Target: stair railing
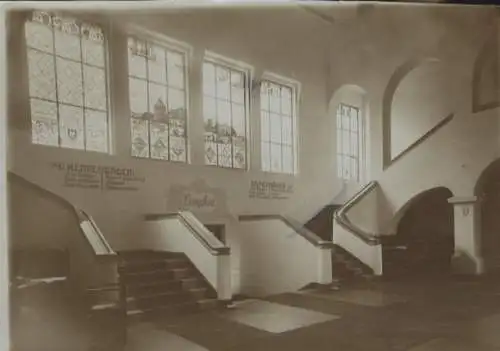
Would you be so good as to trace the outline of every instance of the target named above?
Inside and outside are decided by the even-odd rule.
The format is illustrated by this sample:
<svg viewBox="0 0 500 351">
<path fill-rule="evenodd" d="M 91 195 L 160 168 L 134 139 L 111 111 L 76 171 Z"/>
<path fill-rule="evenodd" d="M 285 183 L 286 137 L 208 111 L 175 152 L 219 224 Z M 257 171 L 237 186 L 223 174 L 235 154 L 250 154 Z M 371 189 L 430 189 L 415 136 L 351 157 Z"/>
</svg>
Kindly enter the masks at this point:
<svg viewBox="0 0 500 351">
<path fill-rule="evenodd" d="M 378 181 L 372 181 L 367 184 L 342 206 L 338 210 L 334 212 L 334 220 L 342 227 L 360 239 L 367 244 L 373 246 L 381 244 L 380 234 L 376 233 L 371 233 L 364 230 L 353 224 L 351 220 L 347 216 L 348 211 L 362 200 L 366 196 L 378 186 Z"/>
<path fill-rule="evenodd" d="M 200 221 L 195 215 L 187 211 L 170 213 L 145 215 L 145 221 L 152 225 L 151 229 L 151 234 L 163 236 L 178 235 L 174 232 L 165 232 L 154 223 L 166 220 L 173 219 L 177 220 L 192 236 L 197 241 L 205 248 L 208 255 L 197 250 L 195 246 L 190 246 L 188 238 L 180 236 L 175 239 L 165 240 L 166 246 L 161 248 L 155 247 L 151 249 L 159 250 L 174 251 L 184 252 L 200 272 L 207 280 L 217 292 L 218 299 L 224 303 L 228 303 L 232 299 L 231 276 L 231 263 L 230 248 L 223 243 L 210 231 Z M 209 264 L 203 259 L 207 259 L 212 264 Z"/>
<path fill-rule="evenodd" d="M 379 184 L 375 181 L 371 181 L 366 185 L 339 209 L 334 214 L 334 224 L 338 225 L 338 229 L 333 231 L 333 239 L 334 243 L 353 255 L 359 260 L 372 269 L 375 275 L 382 275 L 383 268 L 382 235 L 378 233 L 372 233 L 364 230 L 353 223 L 348 217 L 348 211 L 352 208 L 375 189 Z"/>
</svg>

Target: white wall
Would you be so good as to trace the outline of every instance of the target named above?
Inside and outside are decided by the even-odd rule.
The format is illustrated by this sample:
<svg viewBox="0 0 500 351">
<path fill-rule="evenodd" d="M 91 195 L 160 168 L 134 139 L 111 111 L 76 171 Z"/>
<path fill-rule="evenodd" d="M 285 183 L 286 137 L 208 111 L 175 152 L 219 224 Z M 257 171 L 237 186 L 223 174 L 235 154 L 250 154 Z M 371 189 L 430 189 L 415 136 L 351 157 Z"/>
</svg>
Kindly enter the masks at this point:
<svg viewBox="0 0 500 351">
<path fill-rule="evenodd" d="M 318 282 L 323 257 L 322 250 L 314 246 L 279 219 L 263 219 L 252 221 L 240 221 L 241 233 L 241 294 L 254 296 L 276 294 L 286 292 L 295 291 L 310 283 Z"/>
<path fill-rule="evenodd" d="M 397 211 L 407 200 L 424 190 L 438 186 L 447 186 L 457 195 L 471 195 L 478 175 L 498 154 L 498 110 L 494 109 L 472 114 L 472 83 L 474 64 L 481 48 L 491 33 L 496 34 L 494 11 L 487 7 L 433 6 L 414 6 L 406 4 L 402 6 L 377 5 L 352 22 L 342 24 L 342 29 L 335 33 L 330 46 L 331 58 L 330 88 L 332 94 L 345 85 L 356 85 L 366 91 L 370 106 L 370 148 L 372 177 L 379 181 L 382 189 L 382 200 L 386 218 Z M 454 119 L 424 142 L 385 169 L 383 161 L 383 136 L 388 134 L 384 129 L 384 119 L 402 117 L 384 115 L 384 97 L 391 78 L 398 69 L 409 62 L 421 58 L 436 58 L 446 69 L 445 89 L 432 98 L 431 102 L 445 103 L 455 115 Z M 398 101 L 397 110 L 404 114 L 404 127 L 409 138 L 417 138 L 409 132 L 415 127 L 419 134 L 423 131 L 421 121 L 432 121 L 434 117 L 428 116 L 417 118 L 420 112 L 433 113 L 428 102 L 419 100 L 420 108 L 412 98 Z M 417 85 L 417 80 L 405 81 L 406 88 L 417 92 L 425 87 Z M 403 129 L 403 122 L 398 122 L 400 127 L 394 134 Z"/>
<path fill-rule="evenodd" d="M 380 218 L 378 210 L 379 198 L 379 193 L 380 189 L 376 187 L 360 199 L 350 210 L 346 212 L 346 215 L 351 222 L 356 224 L 357 227 L 368 233 L 375 234 L 380 234 L 380 226 L 379 222 Z"/>
<path fill-rule="evenodd" d="M 185 253 L 190 260 L 216 291 L 217 289 L 217 256 L 211 253 L 190 231 L 178 218 L 168 218 L 154 221 L 148 221 L 146 225 L 147 231 L 144 235 L 144 239 L 142 248 L 153 250 Z"/>
</svg>

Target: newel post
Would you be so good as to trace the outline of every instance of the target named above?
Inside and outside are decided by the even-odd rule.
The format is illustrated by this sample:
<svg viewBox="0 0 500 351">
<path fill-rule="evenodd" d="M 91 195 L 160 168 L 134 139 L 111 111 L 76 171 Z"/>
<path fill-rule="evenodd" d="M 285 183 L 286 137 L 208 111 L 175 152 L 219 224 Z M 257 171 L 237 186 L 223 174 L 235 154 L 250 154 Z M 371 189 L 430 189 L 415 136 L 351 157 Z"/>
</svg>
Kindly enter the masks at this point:
<svg viewBox="0 0 500 351">
<path fill-rule="evenodd" d="M 475 196 L 470 197 L 453 197 L 447 200 L 454 208 L 454 233 L 455 251 L 452 260 L 452 265 L 453 273 L 458 274 L 469 274 L 478 275 L 484 273 L 484 264 L 481 252 L 480 206 L 479 199 Z"/>
</svg>

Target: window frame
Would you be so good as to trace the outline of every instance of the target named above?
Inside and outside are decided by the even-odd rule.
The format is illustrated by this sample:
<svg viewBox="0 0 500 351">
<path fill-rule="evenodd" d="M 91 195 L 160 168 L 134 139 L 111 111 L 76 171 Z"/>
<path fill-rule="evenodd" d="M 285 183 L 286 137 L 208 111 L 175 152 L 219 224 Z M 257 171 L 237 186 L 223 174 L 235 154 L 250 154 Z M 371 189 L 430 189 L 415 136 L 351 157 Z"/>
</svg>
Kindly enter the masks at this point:
<svg viewBox="0 0 500 351">
<path fill-rule="evenodd" d="M 203 133 L 203 166 L 212 168 L 244 172 L 251 170 L 251 145 L 252 132 L 250 123 L 253 99 L 252 98 L 252 85 L 255 69 L 253 66 L 242 61 L 232 59 L 209 50 L 205 50 L 203 58 L 201 61 L 200 78 L 201 105 L 203 111 L 203 106 L 205 102 L 205 95 L 203 89 L 203 66 L 205 62 L 208 62 L 219 66 L 223 66 L 229 69 L 239 71 L 244 74 L 245 79 L 244 86 L 244 95 L 245 101 L 244 105 L 245 117 L 245 167 L 241 168 L 220 166 L 218 160 L 216 165 L 212 164 L 208 164 L 205 160 L 205 138 Z M 202 120 L 204 125 L 205 120 L 202 111 Z"/>
<path fill-rule="evenodd" d="M 360 183 L 363 181 L 364 159 L 364 130 L 363 107 L 348 103 L 340 102 L 337 106 L 335 118 L 336 118 L 336 134 L 337 146 L 336 150 L 337 164 L 337 177 L 345 182 L 352 182 L 352 181 Z M 357 131 L 353 132 L 351 129 L 347 130 L 344 129 L 342 123 L 341 115 L 339 111 L 342 107 L 346 107 L 352 110 L 357 110 Z M 354 132 L 357 136 L 357 152 L 356 157 L 343 153 L 343 147 L 344 141 L 342 137 L 343 131 L 349 131 L 349 145 L 352 146 L 352 135 Z M 347 178 L 343 176 L 344 166 L 344 158 L 355 159 L 357 167 L 357 171 L 354 177 L 350 169 L 349 171 L 350 176 Z M 351 126 L 352 121 L 350 116 L 349 123 Z M 338 159 L 340 158 L 343 161 L 339 164 Z M 340 151 L 337 145 L 341 146 Z M 339 123 L 339 118 L 341 119 Z"/>
<path fill-rule="evenodd" d="M 190 140 L 191 128 L 190 118 L 191 112 L 190 83 L 190 74 L 192 63 L 194 50 L 193 46 L 187 43 L 157 32 L 149 30 L 141 26 L 129 24 L 122 27 L 122 33 L 125 39 L 126 50 L 127 54 L 126 65 L 127 69 L 125 74 L 127 78 L 127 103 L 129 132 L 128 143 L 128 156 L 137 160 L 143 160 L 163 162 L 174 164 L 191 164 L 192 160 L 191 155 L 191 144 Z M 185 108 L 186 113 L 185 120 L 185 139 L 186 157 L 185 161 L 178 161 L 169 159 L 152 158 L 150 141 L 148 140 L 149 156 L 145 157 L 133 156 L 132 151 L 132 133 L 131 122 L 133 118 L 130 103 L 130 76 L 128 56 L 128 42 L 129 38 L 133 38 L 141 40 L 145 42 L 155 44 L 166 50 L 182 54 L 184 57 L 184 76 Z M 150 121 L 148 121 L 148 139 L 150 138 Z M 150 81 L 148 76 L 145 80 L 149 85 Z M 166 82 L 165 86 L 169 87 Z M 170 147 L 168 151 L 170 154 Z"/>
<path fill-rule="evenodd" d="M 25 12 L 22 16 L 22 24 L 20 30 L 20 34 L 23 41 L 21 45 L 23 58 L 23 67 L 24 93 L 26 110 L 29 116 L 30 144 L 40 147 L 69 150 L 76 152 L 95 153 L 109 155 L 113 155 L 115 151 L 114 138 L 114 130 L 115 112 L 113 87 L 112 46 L 112 34 L 109 21 L 100 17 L 90 16 L 84 13 L 77 13 L 63 9 L 59 10 L 54 10 L 43 8 L 36 8 Z M 57 64 L 55 61 L 56 57 L 72 62 L 79 63 L 82 68 L 86 65 L 90 67 L 98 67 L 93 65 L 89 65 L 81 59 L 77 61 L 58 55 L 53 51 L 50 53 L 41 51 L 28 45 L 26 34 L 26 23 L 32 21 L 35 12 L 47 14 L 51 16 L 68 17 L 87 24 L 99 27 L 101 30 L 104 38 L 103 43 L 104 74 L 106 99 L 106 129 L 107 143 L 106 151 L 91 150 L 87 149 L 86 140 L 84 137 L 84 148 L 74 148 L 61 145 L 61 132 L 59 106 L 61 103 L 57 94 L 54 101 L 31 96 L 30 87 L 30 74 L 28 52 L 32 50 L 44 53 L 51 56 L 54 60 L 54 67 L 57 71 Z M 33 121 L 31 103 L 32 98 L 43 101 L 55 103 L 57 107 L 57 113 L 58 145 L 41 144 L 33 142 Z M 84 101 L 85 91 L 85 84 L 82 79 L 82 106 L 78 106 L 62 102 L 61 104 L 76 107 L 81 107 L 82 110 L 84 135 L 86 135 L 86 125 L 85 110 L 89 109 L 95 111 L 104 112 L 101 110 L 86 107 Z M 57 72 L 55 72 L 55 79 L 56 95 L 58 90 L 57 83 Z M 82 39 L 78 40 L 82 49 Z M 55 41 L 52 48 L 55 49 Z M 80 52 L 81 58 L 84 53 Z M 50 30 L 54 32 L 55 28 Z"/>
<path fill-rule="evenodd" d="M 262 156 L 263 152 L 262 147 L 263 141 L 260 137 L 260 143 L 259 147 L 261 160 L 259 167 L 262 172 L 273 174 L 288 175 L 297 176 L 299 173 L 299 157 L 298 153 L 299 149 L 298 145 L 299 137 L 299 133 L 298 129 L 299 123 L 299 114 L 301 91 L 302 87 L 301 83 L 297 80 L 280 75 L 266 70 L 262 75 L 260 80 L 259 89 L 259 122 L 260 129 L 259 132 L 261 136 L 262 130 L 262 111 L 260 99 L 260 94 L 261 84 L 266 81 L 291 88 L 292 92 L 292 113 L 291 117 L 292 121 L 292 157 L 293 163 L 292 168 L 292 172 L 278 172 L 270 170 L 268 171 L 263 170 L 262 163 Z M 284 146 L 281 142 L 279 146 Z M 282 116 L 280 113 L 280 119 Z"/>
</svg>

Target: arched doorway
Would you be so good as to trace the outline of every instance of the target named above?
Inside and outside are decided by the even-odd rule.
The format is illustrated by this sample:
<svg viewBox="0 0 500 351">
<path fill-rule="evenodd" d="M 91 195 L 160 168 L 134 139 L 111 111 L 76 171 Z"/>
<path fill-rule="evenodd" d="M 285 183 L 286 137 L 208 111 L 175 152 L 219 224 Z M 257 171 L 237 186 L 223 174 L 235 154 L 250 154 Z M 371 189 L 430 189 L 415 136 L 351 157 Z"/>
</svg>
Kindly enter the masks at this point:
<svg viewBox="0 0 500 351">
<path fill-rule="evenodd" d="M 448 203 L 448 199 L 454 195 L 448 188 L 440 187 L 428 190 L 418 195 L 408 202 L 404 209 L 404 212 L 397 226 L 397 235 L 392 239 L 401 249 L 397 255 L 384 257 L 384 275 L 403 279 L 407 278 L 412 280 L 419 279 L 443 278 L 451 273 L 451 261 L 454 250 L 454 228 L 453 207 Z"/>
<path fill-rule="evenodd" d="M 500 159 L 497 159 L 487 167 L 480 177 L 476 185 L 475 193 L 480 198 L 480 220 L 481 242 L 481 255 L 484 261 L 485 274 L 500 274 Z"/>
</svg>

